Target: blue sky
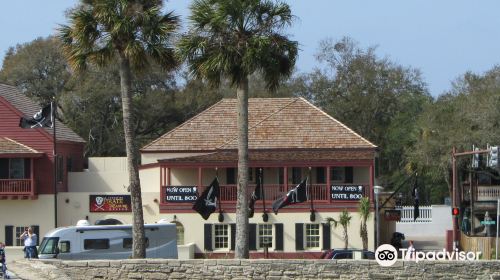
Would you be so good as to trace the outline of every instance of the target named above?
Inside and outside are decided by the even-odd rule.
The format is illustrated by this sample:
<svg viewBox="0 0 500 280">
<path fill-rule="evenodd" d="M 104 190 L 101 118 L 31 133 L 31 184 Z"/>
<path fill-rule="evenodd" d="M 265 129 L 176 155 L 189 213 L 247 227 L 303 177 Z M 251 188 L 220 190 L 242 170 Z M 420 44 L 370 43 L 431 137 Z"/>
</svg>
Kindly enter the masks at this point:
<svg viewBox="0 0 500 280">
<path fill-rule="evenodd" d="M 376 1 L 346 0 L 287 0 L 298 19 L 289 31 L 292 39 L 299 41 L 301 51 L 297 65 L 299 72 L 307 72 L 319 66 L 314 58 L 320 40 L 327 38 L 339 39 L 347 35 L 358 42 L 362 47 L 377 46 L 377 54 L 382 57 L 386 57 L 398 64 L 420 69 L 432 95 L 436 96 L 449 89 L 452 81 L 467 71 L 483 73 L 500 63 L 500 1 L 492 0 L 473 1 L 469 0 L 380 0 Z M 0 1 L 0 9 L 2 13 L 0 20 L 0 56 L 2 60 L 8 48 L 17 44 L 28 42 L 38 37 L 44 37 L 54 33 L 57 24 L 65 22 L 64 11 L 76 4 L 76 0 L 25 0 L 21 1 Z M 183 24 L 186 24 L 189 0 L 169 0 L 166 4 L 168 10 L 173 10 L 184 19 Z"/>
</svg>

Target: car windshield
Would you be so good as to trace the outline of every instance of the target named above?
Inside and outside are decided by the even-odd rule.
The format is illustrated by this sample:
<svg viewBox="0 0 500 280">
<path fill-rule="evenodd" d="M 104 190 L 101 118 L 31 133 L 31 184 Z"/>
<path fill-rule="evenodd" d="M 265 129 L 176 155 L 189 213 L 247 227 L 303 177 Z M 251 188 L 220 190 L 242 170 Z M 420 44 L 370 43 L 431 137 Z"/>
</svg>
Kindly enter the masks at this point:
<svg viewBox="0 0 500 280">
<path fill-rule="evenodd" d="M 40 248 L 39 251 L 40 254 L 56 254 L 56 250 L 59 238 L 57 237 L 48 237 L 50 238 L 45 237 L 42 241 L 39 248 Z"/>
</svg>

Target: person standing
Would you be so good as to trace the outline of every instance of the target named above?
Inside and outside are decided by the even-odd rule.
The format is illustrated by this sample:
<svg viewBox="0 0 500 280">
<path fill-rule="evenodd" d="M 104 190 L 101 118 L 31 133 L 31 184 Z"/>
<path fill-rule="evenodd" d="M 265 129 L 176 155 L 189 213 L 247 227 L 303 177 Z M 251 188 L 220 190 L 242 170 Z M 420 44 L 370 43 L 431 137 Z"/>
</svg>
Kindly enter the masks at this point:
<svg viewBox="0 0 500 280">
<path fill-rule="evenodd" d="M 405 260 L 411 260 L 415 259 L 414 253 L 415 255 L 415 250 L 414 245 L 412 240 L 409 241 L 409 246 L 407 250 L 407 253 L 405 257 Z"/>
<path fill-rule="evenodd" d="M 34 258 L 38 258 L 37 247 L 36 249 L 37 240 L 37 236 L 34 232 L 33 234 L 33 230 L 31 227 L 27 227 L 23 233 L 22 235 L 21 233 L 20 239 L 24 241 L 24 246 L 25 258 L 30 258 L 28 259 Z"/>
</svg>

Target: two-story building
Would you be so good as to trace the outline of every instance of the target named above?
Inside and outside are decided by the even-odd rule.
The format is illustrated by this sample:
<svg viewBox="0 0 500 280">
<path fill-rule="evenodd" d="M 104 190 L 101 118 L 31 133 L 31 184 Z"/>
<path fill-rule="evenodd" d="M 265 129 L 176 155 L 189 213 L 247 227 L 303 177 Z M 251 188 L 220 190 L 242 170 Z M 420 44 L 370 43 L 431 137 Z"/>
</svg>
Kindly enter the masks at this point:
<svg viewBox="0 0 500 280">
<path fill-rule="evenodd" d="M 33 226 L 35 232 L 43 233 L 55 227 L 55 193 L 68 190 L 67 171 L 83 171 L 83 152 L 85 141 L 62 123 L 56 120 L 56 127 L 57 157 L 53 155 L 54 140 L 52 128 L 42 128 L 24 129 L 19 126 L 21 116 L 32 116 L 41 109 L 38 105 L 19 91 L 16 87 L 0 84 L 0 214 L 0 241 L 4 241 L 8 246 L 23 245 L 18 238 L 26 226 Z M 54 175 L 55 161 L 58 167 L 58 172 Z M 57 184 L 53 184 L 56 177 Z"/>
</svg>

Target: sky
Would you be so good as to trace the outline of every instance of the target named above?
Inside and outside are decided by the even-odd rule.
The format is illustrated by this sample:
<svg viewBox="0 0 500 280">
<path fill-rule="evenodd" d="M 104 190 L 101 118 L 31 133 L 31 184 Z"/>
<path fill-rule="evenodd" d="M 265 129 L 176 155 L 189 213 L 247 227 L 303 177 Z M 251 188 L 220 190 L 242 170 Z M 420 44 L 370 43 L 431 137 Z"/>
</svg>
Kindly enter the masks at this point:
<svg viewBox="0 0 500 280">
<path fill-rule="evenodd" d="M 299 73 L 309 72 L 320 66 L 314 57 L 320 41 L 327 38 L 338 40 L 347 35 L 358 42 L 362 48 L 377 46 L 377 56 L 385 57 L 400 65 L 419 69 L 433 96 L 437 96 L 450 89 L 452 82 L 467 71 L 482 74 L 500 62 L 500 1 L 494 0 L 473 1 L 469 0 L 381 0 L 375 1 L 363 0 L 286 0 L 297 19 L 288 32 L 291 38 L 299 42 L 300 51 L 297 66 Z M 65 23 L 64 12 L 78 2 L 77 0 L 28 0 L 18 1 L 0 0 L 0 35 L 0 60 L 2 60 L 9 47 L 53 34 L 58 24 Z M 171 10 L 180 15 L 184 26 L 188 25 L 189 0 L 168 0 L 166 4 L 167 10 Z"/>
</svg>

